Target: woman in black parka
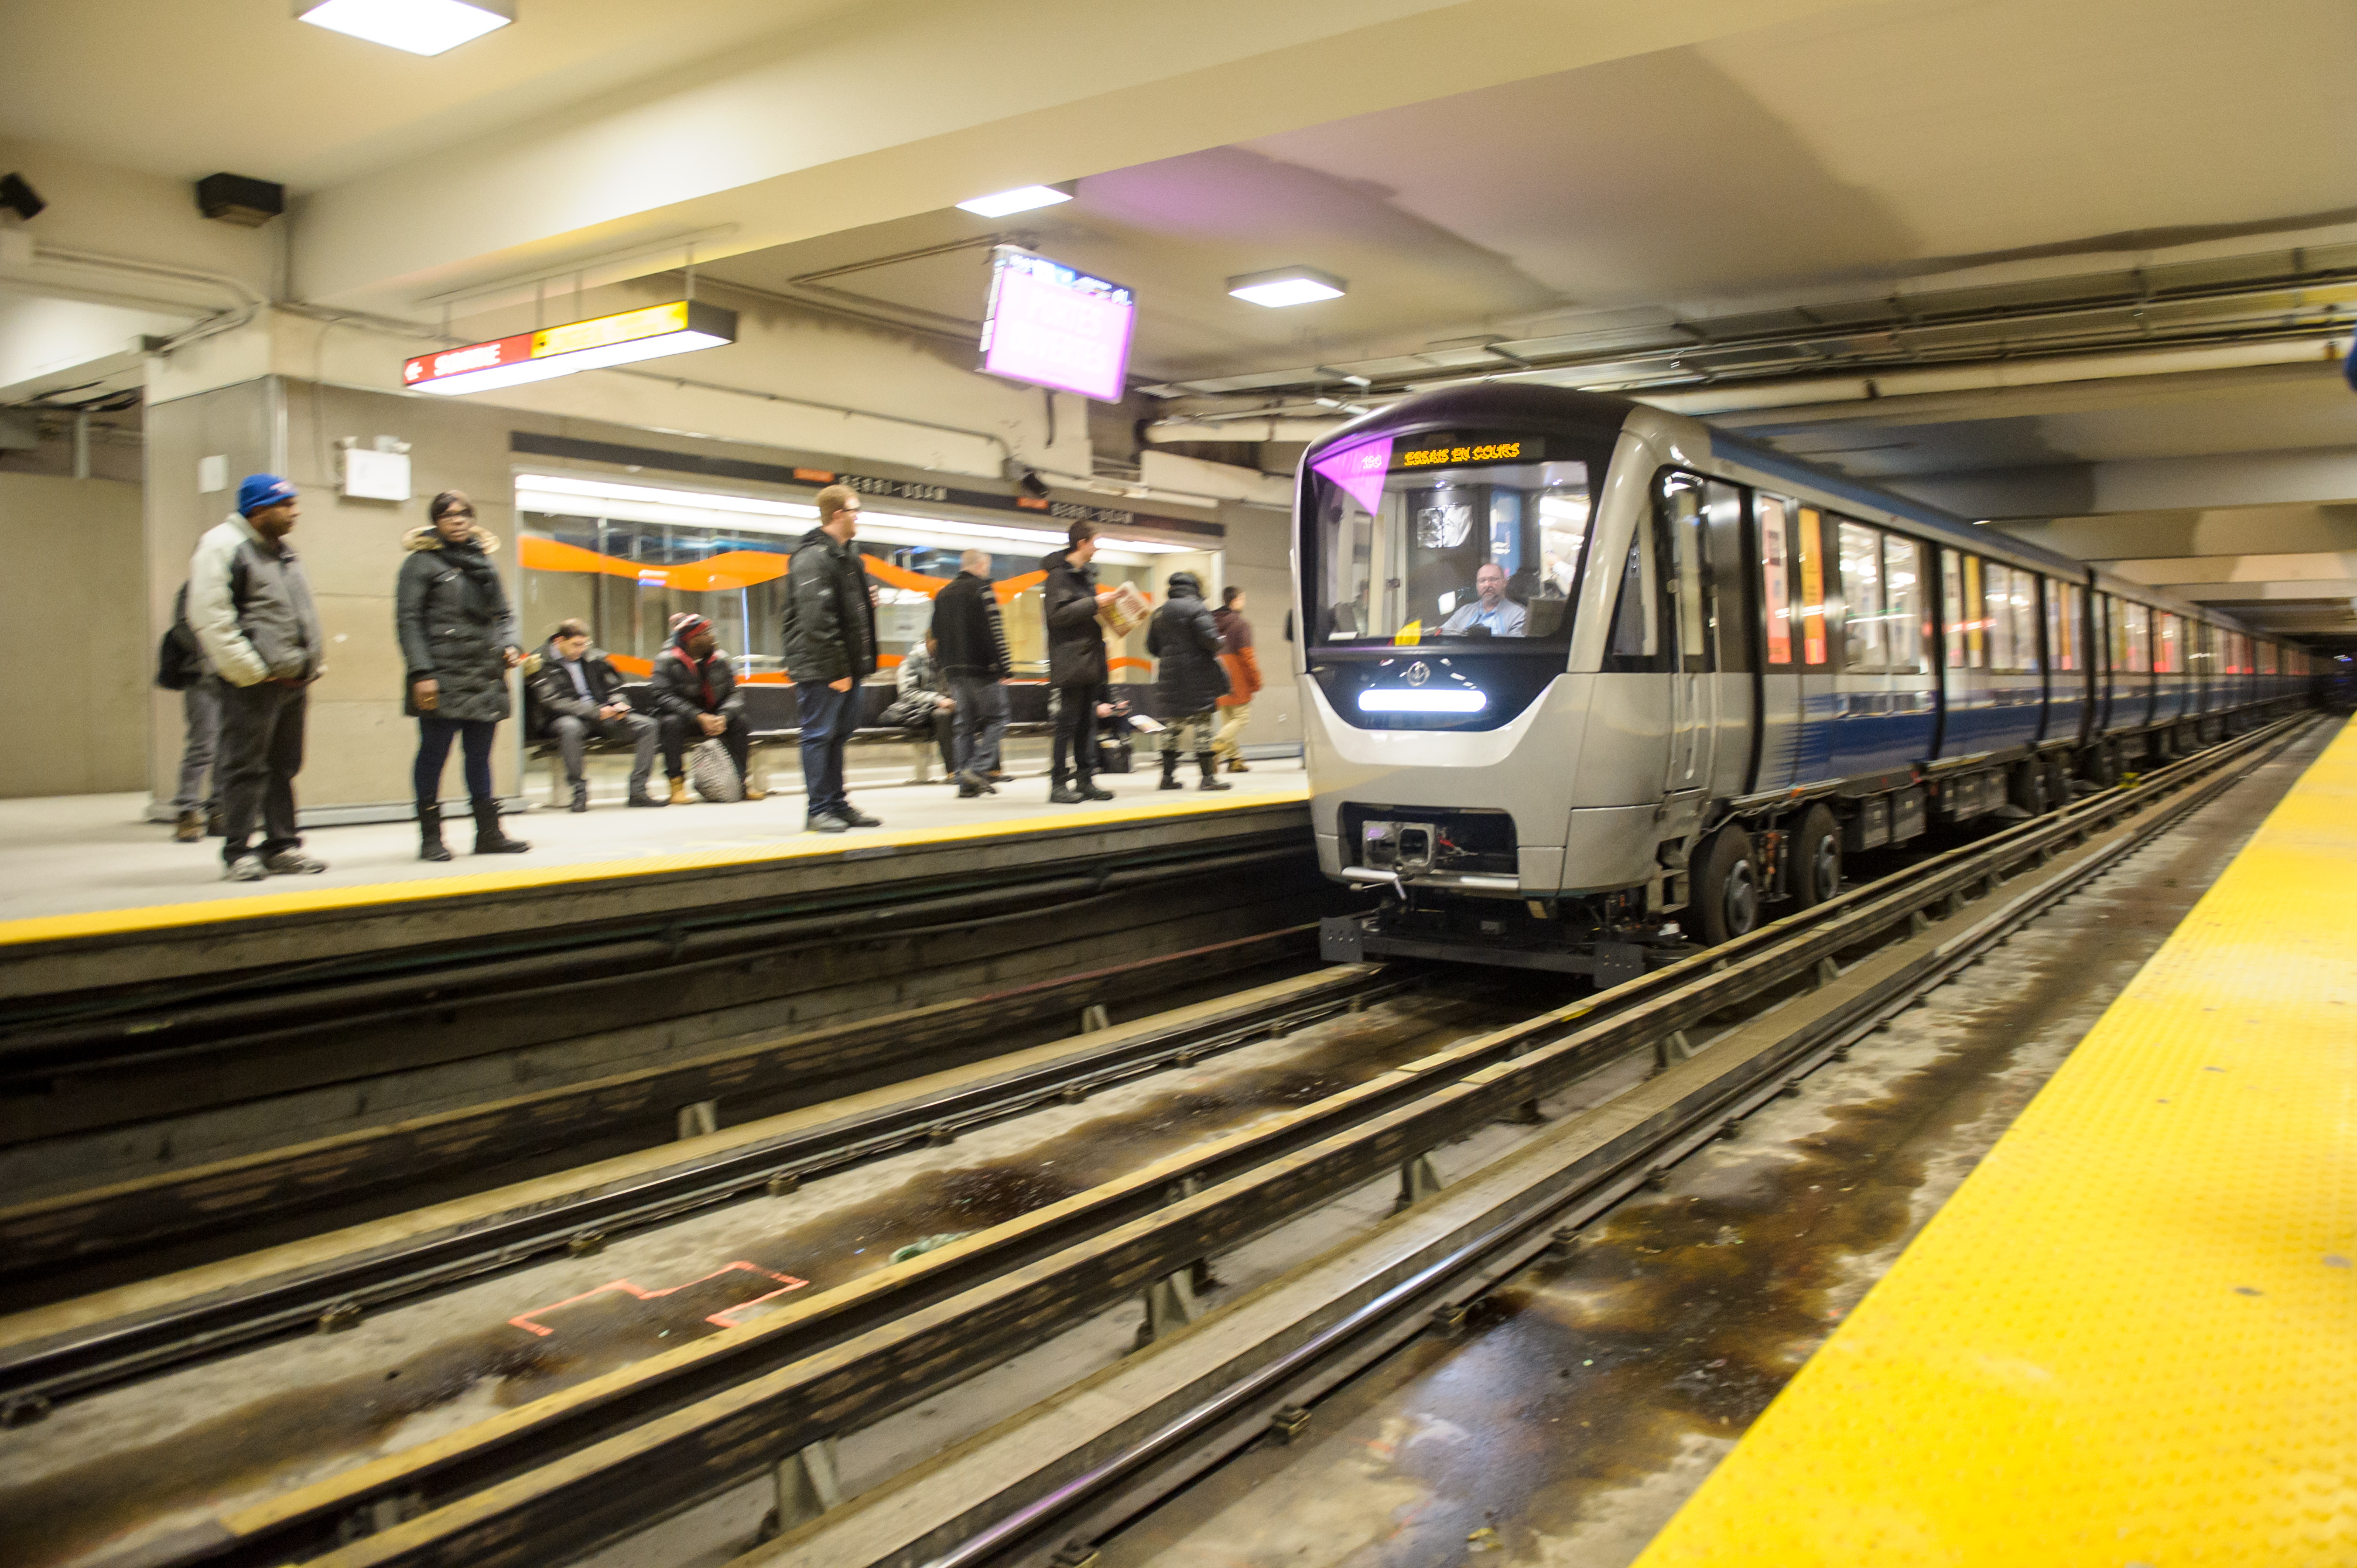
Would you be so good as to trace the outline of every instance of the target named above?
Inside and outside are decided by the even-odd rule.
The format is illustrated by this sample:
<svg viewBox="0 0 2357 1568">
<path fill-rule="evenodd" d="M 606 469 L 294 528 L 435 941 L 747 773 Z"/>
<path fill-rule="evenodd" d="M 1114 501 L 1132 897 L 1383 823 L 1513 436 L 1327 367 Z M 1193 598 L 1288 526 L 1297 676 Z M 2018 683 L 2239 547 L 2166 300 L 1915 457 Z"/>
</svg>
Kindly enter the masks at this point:
<svg viewBox="0 0 2357 1568">
<path fill-rule="evenodd" d="M 420 744 L 413 773 L 423 860 L 447 861 L 451 856 L 441 837 L 440 782 L 453 738 L 460 742 L 476 831 L 475 854 L 513 854 L 530 846 L 501 832 L 491 779 L 490 754 L 497 725 L 511 711 L 506 672 L 522 659 L 518 624 L 490 556 L 498 547 L 498 539 L 478 525 L 470 498 L 456 490 L 438 493 L 429 505 L 429 523 L 408 532 L 396 587 L 396 626 L 405 666 L 404 712 L 419 720 Z"/>
</svg>

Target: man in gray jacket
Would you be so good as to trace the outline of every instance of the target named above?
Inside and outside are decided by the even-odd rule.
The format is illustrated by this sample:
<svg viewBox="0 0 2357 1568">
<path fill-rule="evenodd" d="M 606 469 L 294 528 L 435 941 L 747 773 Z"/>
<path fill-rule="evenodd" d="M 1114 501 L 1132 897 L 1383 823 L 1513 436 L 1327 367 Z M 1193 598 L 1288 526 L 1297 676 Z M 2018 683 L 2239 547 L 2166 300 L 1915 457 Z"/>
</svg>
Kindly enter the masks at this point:
<svg viewBox="0 0 2357 1568">
<path fill-rule="evenodd" d="M 308 685 L 320 675 L 323 642 L 317 611 L 298 558 L 285 542 L 300 515 L 296 487 L 276 476 L 256 473 L 240 485 L 237 511 L 201 537 L 189 564 L 188 619 L 222 685 L 217 773 L 223 807 L 225 877 L 252 882 L 274 874 L 314 874 L 326 870 L 324 863 L 301 854 L 292 780 L 302 765 Z M 248 847 L 258 819 L 264 834 L 257 853 Z"/>
</svg>

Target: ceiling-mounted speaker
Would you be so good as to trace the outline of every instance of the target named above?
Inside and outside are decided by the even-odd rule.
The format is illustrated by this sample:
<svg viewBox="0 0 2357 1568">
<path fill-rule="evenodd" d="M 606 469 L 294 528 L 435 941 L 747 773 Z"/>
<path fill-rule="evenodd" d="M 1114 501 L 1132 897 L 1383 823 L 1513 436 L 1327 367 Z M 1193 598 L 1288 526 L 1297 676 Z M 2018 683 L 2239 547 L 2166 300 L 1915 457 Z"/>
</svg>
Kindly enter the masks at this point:
<svg viewBox="0 0 2357 1568">
<path fill-rule="evenodd" d="M 248 227 L 259 227 L 285 210 L 285 187 L 280 184 L 228 173 L 217 173 L 197 182 L 195 190 L 198 205 L 205 217 Z"/>
<path fill-rule="evenodd" d="M 21 220 L 29 220 L 44 209 L 47 204 L 19 173 L 12 172 L 0 177 L 0 207 L 14 212 Z"/>
</svg>

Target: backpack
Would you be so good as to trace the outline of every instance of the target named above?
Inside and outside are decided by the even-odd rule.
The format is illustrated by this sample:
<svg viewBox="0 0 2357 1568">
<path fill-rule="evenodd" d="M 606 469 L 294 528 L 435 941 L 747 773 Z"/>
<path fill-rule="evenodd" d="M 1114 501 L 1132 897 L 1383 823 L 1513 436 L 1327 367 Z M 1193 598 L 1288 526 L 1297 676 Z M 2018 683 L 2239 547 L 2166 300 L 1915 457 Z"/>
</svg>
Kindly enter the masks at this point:
<svg viewBox="0 0 2357 1568">
<path fill-rule="evenodd" d="M 167 691 L 184 692 L 195 686 L 207 672 L 200 644 L 185 614 L 188 585 L 184 583 L 176 596 L 173 623 L 159 641 L 155 684 Z"/>
</svg>

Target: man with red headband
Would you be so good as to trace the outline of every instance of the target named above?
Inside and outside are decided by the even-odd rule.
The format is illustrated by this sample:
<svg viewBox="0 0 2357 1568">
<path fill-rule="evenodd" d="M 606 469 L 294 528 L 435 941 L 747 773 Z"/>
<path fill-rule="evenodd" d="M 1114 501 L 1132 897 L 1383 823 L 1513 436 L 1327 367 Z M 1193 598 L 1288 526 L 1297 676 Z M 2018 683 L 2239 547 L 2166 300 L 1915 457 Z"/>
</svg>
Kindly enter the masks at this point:
<svg viewBox="0 0 2357 1568">
<path fill-rule="evenodd" d="M 718 650 L 714 628 L 705 618 L 690 614 L 676 618 L 668 644 L 654 662 L 651 685 L 659 716 L 672 805 L 687 804 L 691 799 L 686 786 L 684 758 L 688 746 L 714 737 L 721 741 L 745 783 L 745 799 L 762 800 L 767 791 L 754 788 L 749 773 L 749 732 L 743 714 L 744 701 L 728 658 Z"/>
</svg>

